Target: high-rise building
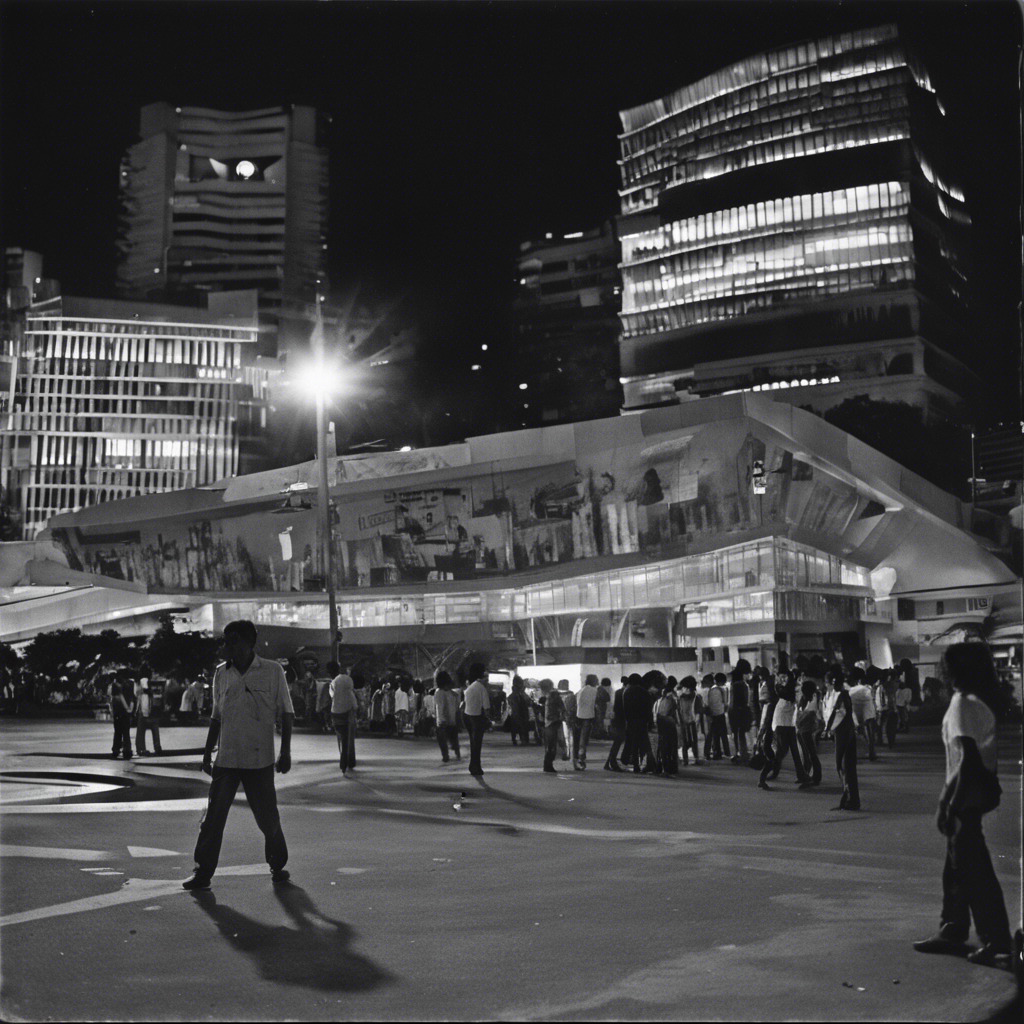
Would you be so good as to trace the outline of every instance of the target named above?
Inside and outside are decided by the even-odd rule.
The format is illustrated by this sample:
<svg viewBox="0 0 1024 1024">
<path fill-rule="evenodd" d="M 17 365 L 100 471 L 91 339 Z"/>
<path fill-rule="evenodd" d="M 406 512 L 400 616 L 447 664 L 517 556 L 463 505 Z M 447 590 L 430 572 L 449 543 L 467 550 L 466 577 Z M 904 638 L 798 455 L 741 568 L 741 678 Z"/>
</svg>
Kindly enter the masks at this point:
<svg viewBox="0 0 1024 1024">
<path fill-rule="evenodd" d="M 122 229 L 118 286 L 121 294 L 135 299 L 180 296 L 189 292 L 258 289 L 261 319 L 272 327 L 290 312 L 305 319 L 316 299 L 318 282 L 325 282 L 328 163 L 321 118 L 313 108 L 298 106 L 229 112 L 157 103 L 141 108 L 140 141 L 129 148 L 121 165 Z"/>
<path fill-rule="evenodd" d="M 619 277 L 617 267 L 618 246 L 612 222 L 598 228 L 522 243 L 516 263 L 516 293 L 513 305 L 513 342 L 511 354 L 509 409 L 511 426 L 529 426 L 578 421 L 616 415 L 623 404 L 618 377 L 618 337 Z"/>
<path fill-rule="evenodd" d="M 947 415 L 976 385 L 976 377 L 965 365 L 965 258 L 970 221 L 956 176 L 945 109 L 925 69 L 892 24 L 809 41 L 749 57 L 657 100 L 621 112 L 622 369 L 627 408 L 735 390 L 780 390 L 788 400 L 820 411 L 854 394 L 912 401 L 930 414 Z"/>
<path fill-rule="evenodd" d="M 12 344 L 13 400 L 6 430 L 0 431 L 0 480 L 20 516 L 27 539 L 36 535 L 51 515 L 118 498 L 201 486 L 257 467 L 261 433 L 266 421 L 265 397 L 271 368 L 257 354 L 258 327 L 254 303 L 244 316 L 168 305 L 62 296 L 30 307 L 22 336 Z"/>
</svg>

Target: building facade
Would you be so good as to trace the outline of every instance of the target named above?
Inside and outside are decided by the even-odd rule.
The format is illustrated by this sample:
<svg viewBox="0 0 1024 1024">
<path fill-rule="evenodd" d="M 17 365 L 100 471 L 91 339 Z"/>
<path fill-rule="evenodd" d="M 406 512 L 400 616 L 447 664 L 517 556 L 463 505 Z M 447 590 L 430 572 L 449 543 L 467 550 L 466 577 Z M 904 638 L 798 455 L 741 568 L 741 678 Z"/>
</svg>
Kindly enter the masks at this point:
<svg viewBox="0 0 1024 1024">
<path fill-rule="evenodd" d="M 862 656 L 887 665 L 899 598 L 953 587 L 975 594 L 1014 583 L 1015 575 L 964 530 L 965 512 L 960 503 L 812 414 L 759 395 L 734 395 L 597 421 L 492 435 L 441 448 L 330 459 L 335 581 L 345 653 L 418 648 L 439 658 L 454 646 L 511 658 L 670 663 L 693 656 L 719 664 L 742 656 L 767 664 L 781 652 Z M 302 645 L 328 650 L 328 613 L 317 529 L 315 462 L 222 482 L 204 490 L 115 502 L 52 519 L 47 536 L 62 552 L 67 566 L 32 569 L 37 582 L 111 585 L 145 591 L 139 602 L 172 601 L 203 611 L 212 629 L 241 616 L 257 622 L 266 651 L 287 653 Z"/>
<path fill-rule="evenodd" d="M 516 263 L 516 291 L 513 303 L 513 341 L 509 374 L 509 417 L 514 426 L 537 426 L 578 421 L 616 415 L 622 403 L 618 358 L 618 317 L 619 299 L 618 248 L 614 225 L 608 222 L 598 229 L 522 243 Z"/>
<path fill-rule="evenodd" d="M 751 57 L 652 102 L 621 112 L 622 367 L 627 407 L 732 391 L 800 389 L 784 398 L 820 410 L 851 394 L 877 389 L 876 398 L 902 397 L 942 416 L 972 395 L 977 383 L 965 360 L 966 252 L 970 220 L 952 163 L 954 151 L 942 103 L 926 71 L 891 25 L 804 42 Z"/>
<path fill-rule="evenodd" d="M 118 281 L 120 294 L 137 299 L 226 290 L 257 289 L 263 320 L 272 326 L 289 313 L 306 319 L 325 275 L 328 162 L 322 120 L 314 108 L 299 106 L 232 112 L 157 103 L 141 108 L 140 141 L 128 148 L 120 170 L 123 224 Z"/>
<path fill-rule="evenodd" d="M 231 316 L 193 308 L 62 296 L 30 307 L 22 336 L 10 346 L 13 366 L 12 401 L 6 430 L 0 432 L 0 465 L 10 500 L 17 505 L 26 539 L 34 537 L 54 514 L 126 497 L 203 486 L 254 467 L 266 414 L 265 394 L 271 369 L 256 356 L 258 329 L 254 305 L 246 315 Z"/>
</svg>

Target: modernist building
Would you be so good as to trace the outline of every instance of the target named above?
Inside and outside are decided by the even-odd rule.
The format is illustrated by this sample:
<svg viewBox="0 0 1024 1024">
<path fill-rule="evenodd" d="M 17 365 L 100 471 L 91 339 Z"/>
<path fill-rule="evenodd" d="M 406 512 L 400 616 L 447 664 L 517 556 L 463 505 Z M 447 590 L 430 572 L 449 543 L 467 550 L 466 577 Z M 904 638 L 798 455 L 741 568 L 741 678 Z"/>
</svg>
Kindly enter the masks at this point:
<svg viewBox="0 0 1024 1024">
<path fill-rule="evenodd" d="M 26 537 L 32 538 L 54 514 L 130 496 L 199 487 L 252 468 L 266 414 L 265 397 L 269 370 L 256 355 L 258 328 L 254 302 L 241 316 L 184 307 L 63 296 L 30 307 L 22 336 L 12 344 L 13 398 L 6 429 L 0 432 L 0 471 L 21 516 Z"/>
<path fill-rule="evenodd" d="M 976 377 L 965 366 L 965 260 L 970 220 L 951 160 L 956 149 L 948 134 L 944 107 L 926 72 L 891 25 L 809 41 L 753 56 L 656 100 L 621 112 L 622 368 L 627 408 L 737 390 L 786 390 L 785 399 L 820 411 L 853 394 L 912 401 L 934 415 L 945 415 L 974 390 Z"/>
<path fill-rule="evenodd" d="M 1015 575 L 965 531 L 966 509 L 959 502 L 809 412 L 754 394 L 721 397 L 602 420 L 480 437 L 449 447 L 331 459 L 330 472 L 339 613 L 346 659 L 367 651 L 426 650 L 436 659 L 457 648 L 525 662 L 734 662 L 738 655 L 768 663 L 782 651 L 871 656 L 880 665 L 909 651 L 916 660 L 935 661 L 936 651 L 919 647 L 914 601 L 925 600 L 937 635 L 936 599 L 949 601 L 950 615 L 984 617 L 980 599 L 1020 594 Z M 125 632 L 130 618 L 171 603 L 214 630 L 234 618 L 250 617 L 261 627 L 261 653 L 289 654 L 302 644 L 328 651 L 328 616 L 316 528 L 316 463 L 308 463 L 175 493 L 116 501 L 52 518 L 43 546 L 10 575 L 45 586 L 66 586 L 73 611 L 60 612 L 53 592 L 21 592 L 21 604 L 3 612 L 11 641 L 33 635 L 56 614 L 99 629 L 115 604 Z"/>
<path fill-rule="evenodd" d="M 585 420 L 615 415 L 622 405 L 618 358 L 618 317 L 619 301 L 618 247 L 613 223 L 607 223 L 600 228 L 521 244 L 516 266 L 516 291 L 513 307 L 513 341 L 508 378 L 510 418 L 515 426 L 536 426 Z"/>
<path fill-rule="evenodd" d="M 327 154 L 322 142 L 323 127 L 315 109 L 300 106 L 229 112 L 157 103 L 141 108 L 140 141 L 129 148 L 120 168 L 123 225 L 118 283 L 121 294 L 134 298 L 169 297 L 191 292 L 258 289 L 262 319 L 273 327 L 282 314 L 293 313 L 307 319 L 325 269 L 327 198 Z"/>
</svg>

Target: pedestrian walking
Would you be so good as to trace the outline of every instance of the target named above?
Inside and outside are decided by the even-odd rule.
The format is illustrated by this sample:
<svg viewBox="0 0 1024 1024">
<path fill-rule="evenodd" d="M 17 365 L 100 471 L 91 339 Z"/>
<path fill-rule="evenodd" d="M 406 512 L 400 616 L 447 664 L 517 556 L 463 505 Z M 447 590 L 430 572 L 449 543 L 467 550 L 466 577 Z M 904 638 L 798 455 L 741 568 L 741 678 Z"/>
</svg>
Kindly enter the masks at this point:
<svg viewBox="0 0 1024 1024">
<path fill-rule="evenodd" d="M 511 742 L 513 746 L 517 746 L 517 741 L 521 741 L 523 746 L 528 746 L 530 741 L 531 703 L 525 689 L 525 684 L 522 678 L 517 675 L 513 677 L 509 699 L 509 715 Z"/>
<path fill-rule="evenodd" d="M 912 690 L 905 674 L 901 679 L 895 695 L 895 702 L 897 715 L 898 731 L 904 733 L 909 733 L 909 713 L 912 697 Z"/>
<path fill-rule="evenodd" d="M 561 680 L 559 684 L 559 694 L 562 700 L 564 708 L 563 730 L 562 730 L 565 749 L 563 760 L 571 760 L 574 768 L 578 770 L 577 754 L 579 729 L 576 713 L 577 705 L 577 696 L 570 688 L 568 680 Z"/>
<path fill-rule="evenodd" d="M 725 689 L 726 678 L 724 673 L 716 673 L 713 678 L 705 697 L 705 708 L 710 718 L 709 733 L 709 741 L 712 747 L 712 758 L 719 761 L 723 756 L 729 759 L 730 753 L 728 736 L 727 707 Z"/>
<path fill-rule="evenodd" d="M 544 706 L 545 746 L 543 765 L 543 771 L 547 773 L 556 773 L 554 762 L 557 751 L 558 737 L 562 729 L 565 716 L 565 709 L 562 696 L 549 678 L 540 681 L 540 689 L 543 696 Z"/>
<path fill-rule="evenodd" d="M 701 699 L 697 691 L 697 682 L 694 676 L 687 676 L 681 681 L 678 693 L 681 729 L 681 750 L 684 767 L 689 765 L 689 750 L 693 751 L 693 764 L 698 765 L 702 764 L 698 749 L 698 721 L 701 710 Z"/>
<path fill-rule="evenodd" d="M 1011 964 L 1012 940 L 1002 889 L 995 873 L 982 830 L 982 816 L 997 807 L 1002 793 L 997 774 L 997 722 L 1005 707 L 992 658 L 986 646 L 976 642 L 950 645 L 942 656 L 942 674 L 954 691 L 942 723 L 942 736 L 946 754 L 946 780 L 939 799 L 936 822 L 948 845 L 942 879 L 943 895 L 939 932 L 934 937 L 913 944 L 918 952 L 967 954 L 967 959 L 976 964 L 1009 968 Z M 969 954 L 967 945 L 972 918 L 982 947 Z"/>
<path fill-rule="evenodd" d="M 856 766 L 857 747 L 851 700 L 845 688 L 844 673 L 836 666 L 826 674 L 826 681 L 832 688 L 826 707 L 827 720 L 825 735 L 834 737 L 836 745 L 836 768 L 843 785 L 843 793 L 838 807 L 833 809 L 855 811 L 861 808 Z"/>
<path fill-rule="evenodd" d="M 157 755 L 162 753 L 158 718 L 153 713 L 153 703 L 152 696 L 149 690 L 149 678 L 142 678 L 139 683 L 136 698 L 136 733 L 135 742 L 137 754 L 145 756 L 149 753 L 146 747 L 146 735 L 147 731 L 151 732 L 154 751 Z"/>
<path fill-rule="evenodd" d="M 436 736 L 441 753 L 443 763 L 449 763 L 449 746 L 457 762 L 461 760 L 458 729 L 458 699 L 453 689 L 451 677 L 447 671 L 441 669 L 436 671 L 434 676 L 435 690 L 433 694 Z"/>
<path fill-rule="evenodd" d="M 872 689 L 867 683 L 866 673 L 861 667 L 855 667 L 850 671 L 849 692 L 857 734 L 864 736 L 868 746 L 868 761 L 877 761 L 875 749 L 875 725 L 876 711 Z"/>
<path fill-rule="evenodd" d="M 884 730 L 888 749 L 893 749 L 895 745 L 895 738 L 897 733 L 898 719 L 896 704 L 896 696 L 898 685 L 898 673 L 896 669 L 891 669 L 883 674 L 882 685 L 885 706 L 884 721 Z"/>
<path fill-rule="evenodd" d="M 616 758 L 625 742 L 626 722 L 623 700 L 626 687 L 625 682 L 614 693 L 611 704 L 610 730 L 612 742 L 604 767 L 607 771 L 619 772 L 623 770 Z"/>
<path fill-rule="evenodd" d="M 801 690 L 797 708 L 797 737 L 803 757 L 804 768 L 815 785 L 821 783 L 822 769 L 816 746 L 816 734 L 818 729 L 820 709 L 820 701 L 814 679 L 804 675 L 800 684 Z"/>
<path fill-rule="evenodd" d="M 191 723 L 196 721 L 202 708 L 204 683 L 201 679 L 196 679 L 186 687 L 182 695 L 179 708 L 181 717 L 184 721 Z"/>
<path fill-rule="evenodd" d="M 598 685 L 595 706 L 595 720 L 593 737 L 603 739 L 608 737 L 608 720 L 610 716 L 612 698 L 613 694 L 611 680 L 605 676 Z"/>
<path fill-rule="evenodd" d="M 774 747 L 774 712 L 778 702 L 777 687 L 778 675 L 765 678 L 760 690 L 762 715 L 755 747 L 763 762 L 758 783 L 759 788 L 770 790 L 767 781 L 776 766 L 776 753 Z M 752 757 L 752 764 L 757 764 Z"/>
<path fill-rule="evenodd" d="M 344 776 L 351 769 L 354 763 L 352 726 L 357 706 L 352 676 L 341 671 L 341 666 L 332 660 L 327 666 L 332 678 L 327 688 L 332 725 L 337 738 L 339 754 L 339 767 Z"/>
<path fill-rule="evenodd" d="M 485 683 L 486 669 L 482 663 L 474 663 L 470 670 L 470 684 L 465 690 L 463 710 L 469 736 L 470 750 L 469 773 L 475 776 L 483 776 L 481 757 L 483 736 L 488 724 L 488 712 L 490 708 L 490 697 Z"/>
<path fill-rule="evenodd" d="M 576 716 L 578 724 L 578 732 L 576 742 L 576 760 L 573 765 L 580 770 L 585 770 L 588 745 L 594 730 L 597 718 L 597 702 L 600 689 L 597 676 L 589 673 L 584 680 L 584 684 L 576 698 Z"/>
<path fill-rule="evenodd" d="M 395 686 L 394 695 L 396 730 L 398 736 L 402 737 L 409 722 L 410 709 L 409 695 L 404 681 L 398 681 Z"/>
<path fill-rule="evenodd" d="M 655 702 L 654 710 L 658 736 L 658 760 L 665 775 L 670 777 L 678 775 L 679 719 L 679 706 L 676 698 L 674 680 L 666 680 L 661 696 Z"/>
<path fill-rule="evenodd" d="M 214 677 L 212 714 L 202 762 L 203 771 L 211 777 L 210 794 L 194 853 L 195 871 L 182 887 L 189 890 L 208 889 L 217 866 L 227 817 L 239 785 L 243 787 L 246 799 L 265 838 L 265 854 L 274 883 L 286 881 L 288 852 L 277 807 L 274 772 L 287 773 L 291 768 L 290 749 L 294 712 L 283 669 L 277 661 L 260 658 L 255 652 L 258 633 L 252 621 L 238 619 L 224 627 L 223 639 L 227 660 L 219 666 Z M 281 748 L 275 764 L 274 755 L 275 720 L 281 716 Z M 219 748 L 213 764 L 213 748 Z"/>
<path fill-rule="evenodd" d="M 778 674 L 776 686 L 777 699 L 773 713 L 772 727 L 774 751 L 774 765 L 769 776 L 770 780 L 777 779 L 787 753 L 791 755 L 800 789 L 807 789 L 814 785 L 805 770 L 797 740 L 796 720 L 797 716 L 797 673 L 792 671 Z"/>
<path fill-rule="evenodd" d="M 112 756 L 115 760 L 120 757 L 130 760 L 132 756 L 131 735 L 131 712 L 129 703 L 125 698 L 122 682 L 115 680 L 110 685 L 108 704 L 114 729 L 113 738 Z"/>
<path fill-rule="evenodd" d="M 733 671 L 729 698 L 728 723 L 733 736 L 735 751 L 732 757 L 734 764 L 748 760 L 747 733 L 751 726 L 751 715 L 749 686 L 750 668 L 749 663 L 744 659 L 740 659 Z"/>
<path fill-rule="evenodd" d="M 653 703 L 649 690 L 650 683 L 647 676 L 661 677 L 661 673 L 649 673 L 642 677 L 638 674 L 631 675 L 623 697 L 623 707 L 627 740 L 630 748 L 630 758 L 634 773 L 651 774 L 654 770 L 654 755 L 651 749 L 649 732 L 652 726 Z"/>
</svg>

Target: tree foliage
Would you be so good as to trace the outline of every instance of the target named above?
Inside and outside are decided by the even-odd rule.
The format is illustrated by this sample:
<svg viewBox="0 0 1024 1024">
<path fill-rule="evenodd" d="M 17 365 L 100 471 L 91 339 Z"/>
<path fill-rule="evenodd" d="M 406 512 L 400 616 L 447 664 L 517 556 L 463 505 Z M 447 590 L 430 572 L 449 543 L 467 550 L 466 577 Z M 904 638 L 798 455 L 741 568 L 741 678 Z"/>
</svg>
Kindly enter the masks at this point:
<svg viewBox="0 0 1024 1024">
<path fill-rule="evenodd" d="M 159 626 L 145 647 L 145 661 L 154 674 L 182 682 L 191 681 L 201 674 L 212 670 L 217 663 L 220 644 L 218 639 L 202 631 L 176 632 L 170 614 L 160 616 Z"/>
</svg>

